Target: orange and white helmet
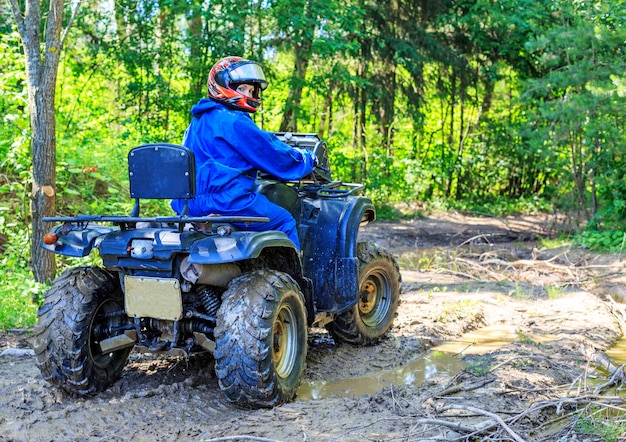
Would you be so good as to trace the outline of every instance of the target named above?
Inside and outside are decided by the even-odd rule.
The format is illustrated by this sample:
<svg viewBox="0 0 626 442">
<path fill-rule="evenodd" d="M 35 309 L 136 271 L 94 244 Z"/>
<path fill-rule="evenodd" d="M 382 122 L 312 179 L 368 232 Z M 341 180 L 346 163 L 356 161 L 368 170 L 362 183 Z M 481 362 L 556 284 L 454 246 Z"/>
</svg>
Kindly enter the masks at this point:
<svg viewBox="0 0 626 442">
<path fill-rule="evenodd" d="M 208 76 L 208 94 L 210 98 L 224 103 L 234 108 L 248 112 L 254 112 L 260 107 L 261 103 L 260 92 L 266 89 L 268 84 L 261 67 L 258 63 L 240 57 L 230 56 L 220 59 L 211 69 Z M 254 91 L 251 97 L 235 91 L 240 84 L 249 84 L 254 86 Z"/>
</svg>

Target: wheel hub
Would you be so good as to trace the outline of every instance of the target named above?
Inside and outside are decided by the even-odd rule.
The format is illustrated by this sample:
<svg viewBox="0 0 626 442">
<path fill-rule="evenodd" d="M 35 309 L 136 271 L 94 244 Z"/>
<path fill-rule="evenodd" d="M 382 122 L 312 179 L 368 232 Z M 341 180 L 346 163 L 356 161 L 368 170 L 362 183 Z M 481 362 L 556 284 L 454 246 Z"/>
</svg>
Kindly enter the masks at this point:
<svg viewBox="0 0 626 442">
<path fill-rule="evenodd" d="M 378 295 L 378 290 L 376 285 L 373 281 L 369 280 L 362 285 L 361 289 L 361 293 L 359 305 L 359 309 L 362 313 L 366 315 L 371 313 L 375 308 L 377 303 Z"/>
<path fill-rule="evenodd" d="M 272 345 L 274 366 L 277 374 L 281 377 L 286 378 L 291 374 L 297 357 L 297 322 L 295 318 L 294 313 L 287 305 L 283 305 L 279 311 L 274 321 L 273 328 L 273 340 Z"/>
<path fill-rule="evenodd" d="M 285 349 L 285 332 L 283 324 L 278 317 L 274 323 L 273 331 L 274 335 L 273 345 L 274 357 L 274 361 L 277 365 L 283 356 Z"/>
</svg>

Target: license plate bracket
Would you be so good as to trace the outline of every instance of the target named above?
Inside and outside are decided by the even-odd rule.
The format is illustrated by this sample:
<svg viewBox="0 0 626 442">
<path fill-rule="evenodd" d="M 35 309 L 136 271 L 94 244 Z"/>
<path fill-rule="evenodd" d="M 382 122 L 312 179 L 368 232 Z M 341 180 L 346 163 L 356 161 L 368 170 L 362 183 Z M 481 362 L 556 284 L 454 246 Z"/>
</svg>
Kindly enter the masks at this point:
<svg viewBox="0 0 626 442">
<path fill-rule="evenodd" d="M 125 291 L 125 308 L 128 316 L 138 318 L 147 317 L 166 320 L 179 320 L 183 317 L 182 294 L 180 288 L 180 283 L 177 279 L 171 278 L 163 278 L 125 275 L 124 279 Z"/>
</svg>

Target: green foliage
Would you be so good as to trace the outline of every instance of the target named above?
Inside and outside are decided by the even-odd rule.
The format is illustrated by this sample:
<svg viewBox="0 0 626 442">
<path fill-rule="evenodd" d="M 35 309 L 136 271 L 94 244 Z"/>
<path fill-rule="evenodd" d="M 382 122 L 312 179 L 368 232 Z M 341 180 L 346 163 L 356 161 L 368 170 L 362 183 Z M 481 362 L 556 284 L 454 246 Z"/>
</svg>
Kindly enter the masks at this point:
<svg viewBox="0 0 626 442">
<path fill-rule="evenodd" d="M 515 285 L 514 289 L 509 292 L 508 295 L 517 300 L 522 300 L 531 299 L 531 294 L 527 293 L 523 286 L 517 281 L 515 281 Z"/>
<path fill-rule="evenodd" d="M 588 416 L 582 416 L 576 421 L 575 430 L 580 433 L 587 436 L 599 436 L 603 441 L 610 442 L 616 442 L 621 439 L 620 437 L 626 429 L 626 424 L 616 422 L 609 418 L 605 419 L 598 418 L 591 414 Z"/>
<path fill-rule="evenodd" d="M 26 141 L 29 134 L 29 123 L 26 106 L 27 100 L 27 92 L 25 82 L 25 72 L 24 60 L 20 53 L 19 39 L 18 32 L 0 33 L 0 59 L 2 59 L 3 67 L 0 71 L 0 172 L 4 173 L 28 175 L 29 171 L 29 153 L 26 145 Z M 7 179 L 0 176 L 0 184 L 6 183 Z"/>
<path fill-rule="evenodd" d="M 546 291 L 549 299 L 556 299 L 562 296 L 565 292 L 564 288 L 560 287 L 546 286 Z"/>
<path fill-rule="evenodd" d="M 540 345 L 536 342 L 530 337 L 524 333 L 520 330 L 516 330 L 517 336 L 518 343 L 519 342 L 528 345 L 536 346 Z"/>
<path fill-rule="evenodd" d="M 469 355 L 463 358 L 463 362 L 464 361 L 468 370 L 474 374 L 480 376 L 487 374 L 491 371 L 491 366 L 493 362 L 493 356 L 487 354 L 485 355 Z"/>
<path fill-rule="evenodd" d="M 619 230 L 610 230 L 606 231 L 592 230 L 586 230 L 572 238 L 574 243 L 581 246 L 595 251 L 604 252 L 617 252 L 622 253 L 626 248 L 626 232 Z"/>
<path fill-rule="evenodd" d="M 0 210 L 0 229 L 7 237 L 7 242 L 4 246 L 4 253 L 0 254 L 0 266 L 3 270 L 0 274 L 0 330 L 19 328 L 31 328 L 36 321 L 37 303 L 47 286 L 34 282 L 28 263 L 29 255 L 29 235 L 25 226 L 13 217 L 12 210 L 3 206 Z"/>
<path fill-rule="evenodd" d="M 528 198 L 522 197 L 514 199 L 508 198 L 487 199 L 480 201 L 467 200 L 451 201 L 447 202 L 447 208 L 471 213 L 475 215 L 500 216 L 504 216 L 537 212 L 550 212 L 552 208 L 551 204 L 541 197 L 533 196 Z"/>
<path fill-rule="evenodd" d="M 558 182 L 552 182 L 551 192 L 557 196 L 562 207 L 580 210 L 588 207 L 594 197 L 599 200 L 601 212 L 610 223 L 624 218 L 624 148 L 626 141 L 624 132 L 626 97 L 622 80 L 626 62 L 623 43 L 626 36 L 624 9 L 609 2 L 602 3 L 568 2 L 555 1 L 553 6 L 555 23 L 527 41 L 525 47 L 534 59 L 540 75 L 527 82 L 527 89 L 521 100 L 528 117 L 524 136 L 533 146 L 546 148 L 553 152 L 552 167 L 562 166 L 566 173 L 557 175 Z"/>
<path fill-rule="evenodd" d="M 0 277 L 0 282 L 3 286 L 0 290 L 0 330 L 21 329 L 29 329 L 33 327 L 37 319 L 37 311 L 38 305 L 37 301 L 43 292 L 45 287 L 39 284 L 34 281 L 30 269 L 25 272 L 12 272 Z"/>
<path fill-rule="evenodd" d="M 35 282 L 28 267 L 25 271 L 11 271 L 3 274 L 0 278 L 0 284 L 2 284 L 2 288 L 0 288 L 0 330 L 21 329 L 31 329 L 37 320 L 37 315 L 38 301 L 45 290 L 46 286 Z"/>
<path fill-rule="evenodd" d="M 462 299 L 455 302 L 444 302 L 437 318 L 436 321 L 444 323 L 466 319 L 473 320 L 480 312 L 480 305 L 478 305 L 474 299 Z"/>
<path fill-rule="evenodd" d="M 380 220 L 394 220 L 402 218 L 402 213 L 397 209 L 393 206 L 380 201 L 374 199 L 374 203 L 376 208 L 376 218 Z"/>
</svg>

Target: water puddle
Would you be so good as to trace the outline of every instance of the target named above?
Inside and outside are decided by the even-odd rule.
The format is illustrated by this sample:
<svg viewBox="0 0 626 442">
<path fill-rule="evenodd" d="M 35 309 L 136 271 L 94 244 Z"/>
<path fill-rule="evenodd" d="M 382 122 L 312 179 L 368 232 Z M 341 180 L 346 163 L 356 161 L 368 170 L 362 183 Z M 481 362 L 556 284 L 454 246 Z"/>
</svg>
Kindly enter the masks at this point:
<svg viewBox="0 0 626 442">
<path fill-rule="evenodd" d="M 548 335 L 524 334 L 511 325 L 499 324 L 497 325 L 487 326 L 467 333 L 457 340 L 453 340 L 445 343 L 434 348 L 435 350 L 457 354 L 482 354 L 494 351 L 504 346 L 513 342 L 526 340 L 536 343 L 546 343 L 558 339 L 558 336 Z"/>
<path fill-rule="evenodd" d="M 374 393 L 385 387 L 393 385 L 418 385 L 429 379 L 439 376 L 446 376 L 455 374 L 464 368 L 464 364 L 459 358 L 444 352 L 434 351 L 396 370 L 382 370 L 367 376 L 329 381 L 315 381 L 303 382 L 299 388 L 297 395 L 298 400 L 304 400 L 319 399 L 331 397 L 350 397 Z"/>
<path fill-rule="evenodd" d="M 620 365 L 626 363 L 626 337 L 622 337 L 612 348 L 606 351 L 607 355 L 614 361 L 615 365 Z"/>
<path fill-rule="evenodd" d="M 482 354 L 495 351 L 504 346 L 513 342 L 526 340 L 536 343 L 544 343 L 559 339 L 553 335 L 522 334 L 514 326 L 506 325 L 492 325 L 475 330 L 464 335 L 457 340 L 453 340 L 435 347 L 427 354 L 395 370 L 380 370 L 370 375 L 361 377 L 341 379 L 332 381 L 313 381 L 303 382 L 298 391 L 297 398 L 302 401 L 335 397 L 352 397 L 367 394 L 373 394 L 382 388 L 394 385 L 419 385 L 425 381 L 440 376 L 452 376 L 465 368 L 465 364 L 460 360 L 463 354 Z M 626 363 L 626 337 L 623 337 L 616 345 L 606 352 L 616 365 Z"/>
</svg>

